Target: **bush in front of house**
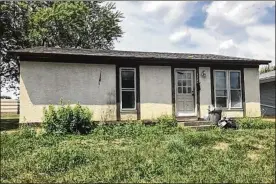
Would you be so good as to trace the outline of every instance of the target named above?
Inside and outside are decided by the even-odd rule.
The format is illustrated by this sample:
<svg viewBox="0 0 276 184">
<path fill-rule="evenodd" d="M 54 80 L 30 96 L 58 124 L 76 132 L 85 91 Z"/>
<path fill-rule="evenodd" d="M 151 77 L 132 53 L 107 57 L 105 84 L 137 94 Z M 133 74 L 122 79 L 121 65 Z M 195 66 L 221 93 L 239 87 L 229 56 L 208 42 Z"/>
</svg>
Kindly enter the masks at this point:
<svg viewBox="0 0 276 184">
<path fill-rule="evenodd" d="M 76 134 L 86 134 L 90 132 L 95 126 L 95 125 L 92 121 L 92 113 L 87 107 L 83 107 L 79 104 L 78 104 L 73 107 L 69 105 L 60 104 L 62 105 L 59 107 L 54 107 L 53 105 L 49 105 L 48 109 L 44 107 L 43 126 L 44 130 L 45 128 L 46 133 L 61 134 L 71 133 Z"/>
<path fill-rule="evenodd" d="M 167 115 L 164 115 L 160 116 L 158 119 L 157 117 L 157 122 L 156 124 L 161 126 L 164 127 L 176 127 L 177 125 L 177 121 L 175 117 Z"/>
<path fill-rule="evenodd" d="M 275 122 L 266 121 L 261 118 L 256 118 L 247 117 L 243 118 L 237 119 L 237 121 L 239 128 L 248 129 L 260 129 L 275 128 Z"/>
</svg>

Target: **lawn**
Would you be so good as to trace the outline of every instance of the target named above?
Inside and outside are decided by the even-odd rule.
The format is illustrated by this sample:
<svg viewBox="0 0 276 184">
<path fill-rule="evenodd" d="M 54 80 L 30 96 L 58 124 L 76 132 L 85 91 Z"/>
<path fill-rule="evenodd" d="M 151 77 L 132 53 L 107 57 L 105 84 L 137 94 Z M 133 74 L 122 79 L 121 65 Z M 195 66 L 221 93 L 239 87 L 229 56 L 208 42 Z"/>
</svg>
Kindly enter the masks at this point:
<svg viewBox="0 0 276 184">
<path fill-rule="evenodd" d="M 36 133 L 28 129 L 8 134 L 1 132 L 1 183 L 12 182 L 12 183 L 23 182 L 41 183 L 62 182 L 72 183 L 77 182 L 122 182 L 126 183 L 157 182 L 176 182 L 187 183 L 196 182 L 215 183 L 219 182 L 236 183 L 246 183 L 250 182 L 263 183 L 273 183 L 275 176 L 275 129 L 256 129 L 222 130 L 216 129 L 205 131 L 197 131 L 188 129 L 174 128 L 165 129 L 158 126 L 127 125 L 114 127 L 100 126 L 90 135 L 77 135 L 53 136 Z"/>
</svg>

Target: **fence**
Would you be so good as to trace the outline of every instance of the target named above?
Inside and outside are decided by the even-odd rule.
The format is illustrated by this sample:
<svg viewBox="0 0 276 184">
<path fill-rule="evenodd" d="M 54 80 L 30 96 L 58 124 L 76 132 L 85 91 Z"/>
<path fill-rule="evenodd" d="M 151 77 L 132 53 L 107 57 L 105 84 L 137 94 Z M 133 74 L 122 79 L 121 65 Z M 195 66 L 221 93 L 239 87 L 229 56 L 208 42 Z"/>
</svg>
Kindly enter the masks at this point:
<svg viewBox="0 0 276 184">
<path fill-rule="evenodd" d="M 19 102 L 18 100 L 10 99 L 1 99 L 1 114 L 4 113 L 20 114 L 19 113 Z"/>
</svg>

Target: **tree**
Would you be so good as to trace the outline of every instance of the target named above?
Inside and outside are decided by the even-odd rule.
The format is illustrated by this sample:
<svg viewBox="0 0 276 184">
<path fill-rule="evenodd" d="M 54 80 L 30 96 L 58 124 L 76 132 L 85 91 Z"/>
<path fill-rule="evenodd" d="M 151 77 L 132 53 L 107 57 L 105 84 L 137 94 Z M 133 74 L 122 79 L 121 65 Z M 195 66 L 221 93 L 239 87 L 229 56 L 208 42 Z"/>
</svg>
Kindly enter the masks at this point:
<svg viewBox="0 0 276 184">
<path fill-rule="evenodd" d="M 55 47 L 85 48 L 106 49 L 113 49 L 114 41 L 121 37 L 123 34 L 122 30 L 119 24 L 122 20 L 123 16 L 121 12 L 117 11 L 114 3 L 103 3 L 94 1 L 76 2 L 10 2 L 0 2 L 0 22 L 1 74 L 1 90 L 4 87 L 15 88 L 19 81 L 19 60 L 6 54 L 8 50 L 38 46 Z"/>
<path fill-rule="evenodd" d="M 265 73 L 272 71 L 275 71 L 276 70 L 276 66 L 270 65 L 266 65 L 268 66 L 261 67 L 260 70 L 260 74 Z"/>
</svg>

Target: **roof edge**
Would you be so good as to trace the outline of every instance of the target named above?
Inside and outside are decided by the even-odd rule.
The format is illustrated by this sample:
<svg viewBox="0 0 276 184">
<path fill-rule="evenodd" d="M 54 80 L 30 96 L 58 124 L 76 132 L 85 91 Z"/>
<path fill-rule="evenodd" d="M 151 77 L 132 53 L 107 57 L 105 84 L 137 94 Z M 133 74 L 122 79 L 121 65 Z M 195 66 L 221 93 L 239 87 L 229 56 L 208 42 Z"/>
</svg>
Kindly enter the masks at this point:
<svg viewBox="0 0 276 184">
<path fill-rule="evenodd" d="M 25 59 L 28 58 L 34 58 L 38 59 L 41 58 L 46 59 L 50 59 L 57 56 L 61 57 L 65 56 L 72 57 L 70 56 L 75 56 L 89 58 L 97 57 L 108 58 L 121 58 L 128 59 L 126 58 L 132 59 L 136 59 L 155 60 L 163 60 L 163 61 L 167 60 L 186 61 L 192 61 L 190 62 L 197 61 L 204 61 L 217 62 L 221 63 L 225 62 L 229 63 L 234 62 L 239 62 L 239 64 L 253 64 L 255 65 L 268 64 L 272 62 L 271 60 L 262 60 L 250 59 L 246 60 L 234 59 L 207 59 L 209 58 L 203 59 L 196 59 L 190 58 L 192 59 L 182 58 L 169 57 L 165 58 L 152 57 L 126 56 L 118 56 L 98 55 L 81 54 L 67 53 L 53 53 L 49 52 L 43 53 L 42 52 L 38 53 L 25 51 L 11 50 L 7 53 L 14 55 L 25 58 L 24 62 L 25 61 L 29 61 Z"/>
</svg>

